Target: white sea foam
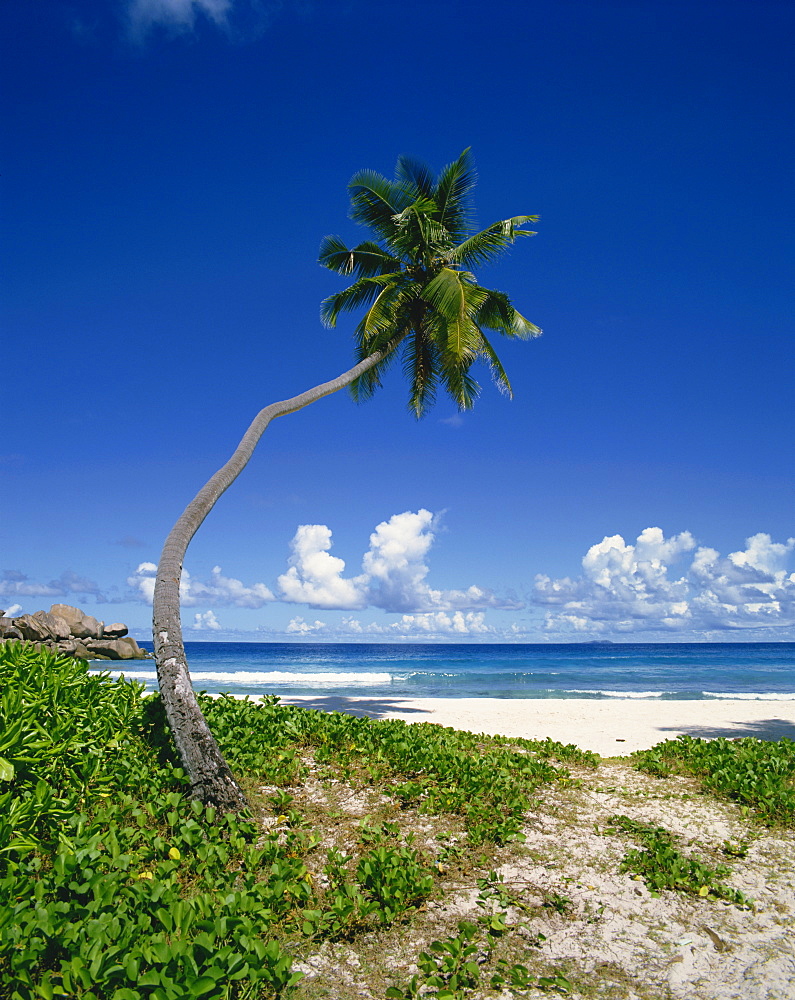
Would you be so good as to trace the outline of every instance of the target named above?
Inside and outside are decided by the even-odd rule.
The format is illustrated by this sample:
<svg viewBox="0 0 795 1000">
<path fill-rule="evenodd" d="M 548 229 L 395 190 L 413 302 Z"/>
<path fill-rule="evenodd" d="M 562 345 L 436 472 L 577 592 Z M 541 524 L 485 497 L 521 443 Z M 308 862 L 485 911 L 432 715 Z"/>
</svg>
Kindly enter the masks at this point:
<svg viewBox="0 0 795 1000">
<path fill-rule="evenodd" d="M 699 693 L 703 697 L 687 700 L 701 700 L 714 699 L 718 700 L 771 701 L 790 701 L 795 700 L 795 693 L 768 693 L 750 692 L 742 693 L 703 691 Z M 565 694 L 578 694 L 598 696 L 621 699 L 655 699 L 667 696 L 675 700 L 680 692 L 664 691 L 650 691 L 632 692 L 596 689 L 568 689 Z"/>
<path fill-rule="evenodd" d="M 737 693 L 717 692 L 703 691 L 703 696 L 711 698 L 717 698 L 723 700 L 791 701 L 795 700 L 795 692 L 787 693 L 761 693 L 755 692 Z"/>
<path fill-rule="evenodd" d="M 595 689 L 567 689 L 560 694 L 579 694 L 624 699 L 644 699 L 659 698 L 672 692 L 654 691 L 647 691 L 635 692 Z"/>
<path fill-rule="evenodd" d="M 192 681 L 198 686 L 207 683 L 254 686 L 281 685 L 299 687 L 324 687 L 388 685 L 391 681 L 390 673 L 358 672 L 297 673 L 286 671 L 240 671 L 218 672 L 200 670 L 191 672 Z M 112 670 L 110 675 L 117 677 L 123 674 L 126 678 L 150 682 L 156 681 L 156 670 Z"/>
</svg>

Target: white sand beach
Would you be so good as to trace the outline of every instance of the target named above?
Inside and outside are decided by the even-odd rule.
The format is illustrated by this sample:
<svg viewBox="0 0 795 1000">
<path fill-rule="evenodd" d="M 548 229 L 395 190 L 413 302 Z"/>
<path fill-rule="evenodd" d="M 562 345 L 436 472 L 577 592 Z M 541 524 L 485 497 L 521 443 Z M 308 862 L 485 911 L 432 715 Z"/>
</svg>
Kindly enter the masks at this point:
<svg viewBox="0 0 795 1000">
<path fill-rule="evenodd" d="M 300 696 L 281 698 L 284 703 L 331 711 L 343 711 L 374 718 L 396 718 L 411 722 L 428 722 L 478 732 L 536 739 L 550 738 L 596 752 L 607 757 L 624 755 L 685 733 L 704 738 L 753 736 L 764 739 L 795 738 L 795 700 L 707 700 L 569 699 L 421 698 L 415 699 L 389 698 Z"/>
</svg>

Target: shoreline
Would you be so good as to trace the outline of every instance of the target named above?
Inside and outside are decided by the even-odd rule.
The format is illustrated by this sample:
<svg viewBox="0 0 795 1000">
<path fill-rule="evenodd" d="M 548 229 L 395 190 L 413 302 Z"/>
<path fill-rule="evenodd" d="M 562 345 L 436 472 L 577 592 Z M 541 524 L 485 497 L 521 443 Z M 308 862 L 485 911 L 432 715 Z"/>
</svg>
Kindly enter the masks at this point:
<svg viewBox="0 0 795 1000">
<path fill-rule="evenodd" d="M 596 752 L 605 757 L 623 756 L 684 734 L 704 738 L 749 736 L 768 740 L 795 739 L 795 700 L 758 701 L 744 700 L 643 700 L 450 698 L 379 698 L 305 695 L 280 697 L 281 703 L 328 711 L 338 711 L 378 719 L 401 719 L 407 722 L 429 722 L 474 732 L 542 740 L 546 738 Z"/>
</svg>

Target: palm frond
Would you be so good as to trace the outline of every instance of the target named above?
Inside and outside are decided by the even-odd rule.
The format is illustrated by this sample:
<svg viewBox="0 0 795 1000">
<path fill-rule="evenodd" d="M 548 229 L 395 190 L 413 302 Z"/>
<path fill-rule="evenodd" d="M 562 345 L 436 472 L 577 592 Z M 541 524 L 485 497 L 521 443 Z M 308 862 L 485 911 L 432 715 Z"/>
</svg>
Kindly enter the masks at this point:
<svg viewBox="0 0 795 1000">
<path fill-rule="evenodd" d="M 353 270 L 353 262 L 352 253 L 338 235 L 328 235 L 322 239 L 319 251 L 318 262 L 323 266 L 342 275 L 350 275 Z"/>
<path fill-rule="evenodd" d="M 466 272 L 457 271 L 451 268 L 444 267 L 423 287 L 422 298 L 449 322 L 467 315 L 474 315 L 485 300 L 487 291 L 472 283 L 472 276 Z"/>
<path fill-rule="evenodd" d="M 395 170 L 395 180 L 408 188 L 414 188 L 416 192 L 415 197 L 432 198 L 434 189 L 434 176 L 426 163 L 401 154 L 398 158 Z"/>
<path fill-rule="evenodd" d="M 382 290 L 365 313 L 357 326 L 355 334 L 358 342 L 368 348 L 370 352 L 383 349 L 384 345 L 393 338 L 395 329 L 406 325 L 407 303 L 411 297 L 411 284 L 406 289 L 397 283 L 393 283 Z"/>
<path fill-rule="evenodd" d="M 434 405 L 439 375 L 438 350 L 431 340 L 423 336 L 421 330 L 414 330 L 413 335 L 408 338 L 403 353 L 402 363 L 404 375 L 409 383 L 409 397 L 408 406 L 418 419 Z"/>
<path fill-rule="evenodd" d="M 390 239 L 390 246 L 409 259 L 429 259 L 443 252 L 452 242 L 446 230 L 434 217 L 436 209 L 435 203 L 426 199 L 419 199 L 394 216 L 395 230 Z"/>
<path fill-rule="evenodd" d="M 351 252 L 353 256 L 353 269 L 355 274 L 360 277 L 366 277 L 381 274 L 393 273 L 400 270 L 402 266 L 401 261 L 390 254 L 373 241 L 364 241 L 356 246 Z"/>
<path fill-rule="evenodd" d="M 537 221 L 539 216 L 518 216 L 510 219 L 498 221 L 480 232 L 469 237 L 446 255 L 449 262 L 472 266 L 477 266 L 491 261 L 501 252 L 509 247 L 518 237 L 536 235 L 531 231 L 520 228 Z"/>
<path fill-rule="evenodd" d="M 493 380 L 498 389 L 511 399 L 513 395 L 512 387 L 504 368 L 492 345 L 481 330 L 481 353 L 485 358 L 491 370 Z"/>
<path fill-rule="evenodd" d="M 318 261 L 322 266 L 343 275 L 355 274 L 358 278 L 393 272 L 400 269 L 402 262 L 389 254 L 374 241 L 365 241 L 353 248 L 348 248 L 338 236 L 326 236 L 321 242 Z"/>
<path fill-rule="evenodd" d="M 370 399 L 383 384 L 383 375 L 392 360 L 388 357 L 370 368 L 351 382 L 349 386 L 350 396 L 358 403 L 362 403 Z"/>
<path fill-rule="evenodd" d="M 361 278 L 352 285 L 326 298 L 321 304 L 320 314 L 322 323 L 328 327 L 334 327 L 341 312 L 350 311 L 371 303 L 385 287 L 398 281 L 400 276 L 393 274 L 386 274 Z"/>
<path fill-rule="evenodd" d="M 394 228 L 393 217 L 404 209 L 412 200 L 409 194 L 401 184 L 391 181 L 374 171 L 363 170 L 355 174 L 348 185 L 351 203 L 351 218 L 355 221 L 370 227 L 376 231 L 382 238 L 387 239 Z"/>
<path fill-rule="evenodd" d="M 443 357 L 440 371 L 441 379 L 447 392 L 454 401 L 460 410 L 471 409 L 480 391 L 480 386 L 470 373 L 471 362 L 462 364 Z"/>
<path fill-rule="evenodd" d="M 486 294 L 475 315 L 476 322 L 480 325 L 510 337 L 517 337 L 521 339 L 533 338 L 541 335 L 541 329 L 529 321 L 512 306 L 509 298 L 505 293 L 490 289 L 482 289 Z"/>
<path fill-rule="evenodd" d="M 469 197 L 476 183 L 477 176 L 470 148 L 466 148 L 457 160 L 443 168 L 437 181 L 434 197 L 439 211 L 438 219 L 456 242 L 460 242 L 468 233 L 472 210 Z"/>
<path fill-rule="evenodd" d="M 349 387 L 350 394 L 356 402 L 363 402 L 370 398 L 381 387 L 383 376 L 396 359 L 397 353 L 396 348 L 405 335 L 406 330 L 399 330 L 397 334 L 385 341 L 382 347 L 385 356 L 375 365 L 366 371 L 352 382 Z M 372 350 L 359 343 L 356 349 L 356 361 L 361 361 L 373 354 Z"/>
</svg>

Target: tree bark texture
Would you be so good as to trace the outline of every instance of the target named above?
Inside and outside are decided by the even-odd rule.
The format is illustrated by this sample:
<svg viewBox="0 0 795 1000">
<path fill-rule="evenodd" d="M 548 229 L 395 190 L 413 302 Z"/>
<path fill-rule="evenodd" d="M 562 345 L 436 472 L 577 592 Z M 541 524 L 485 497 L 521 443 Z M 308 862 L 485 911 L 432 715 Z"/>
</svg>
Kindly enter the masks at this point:
<svg viewBox="0 0 795 1000">
<path fill-rule="evenodd" d="M 247 801 L 223 756 L 204 718 L 192 687 L 182 636 L 179 588 L 184 559 L 189 543 L 217 501 L 245 467 L 264 431 L 273 419 L 296 411 L 325 396 L 342 389 L 382 359 L 382 352 L 371 355 L 335 379 L 321 384 L 297 396 L 271 404 L 258 413 L 227 463 L 212 476 L 183 512 L 168 536 L 160 558 L 154 591 L 153 612 L 153 638 L 160 694 L 182 765 L 190 779 L 192 796 L 225 812 L 240 812 L 248 807 Z"/>
</svg>

